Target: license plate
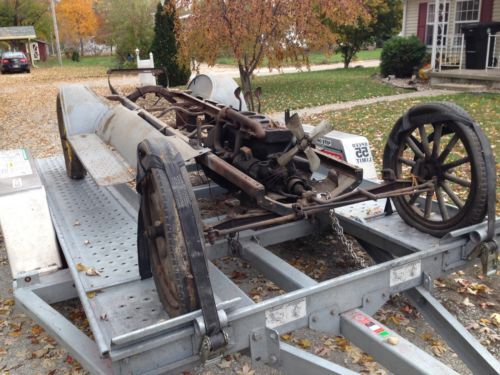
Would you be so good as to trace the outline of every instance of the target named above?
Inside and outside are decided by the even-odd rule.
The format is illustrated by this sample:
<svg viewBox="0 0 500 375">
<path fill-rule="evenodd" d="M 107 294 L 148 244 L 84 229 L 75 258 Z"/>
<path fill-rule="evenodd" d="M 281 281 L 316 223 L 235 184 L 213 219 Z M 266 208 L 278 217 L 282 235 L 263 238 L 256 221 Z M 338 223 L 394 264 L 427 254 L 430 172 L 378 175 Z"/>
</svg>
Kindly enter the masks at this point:
<svg viewBox="0 0 500 375">
<path fill-rule="evenodd" d="M 19 65 L 15 64 L 14 66 L 13 64 L 13 68 L 19 68 Z"/>
</svg>

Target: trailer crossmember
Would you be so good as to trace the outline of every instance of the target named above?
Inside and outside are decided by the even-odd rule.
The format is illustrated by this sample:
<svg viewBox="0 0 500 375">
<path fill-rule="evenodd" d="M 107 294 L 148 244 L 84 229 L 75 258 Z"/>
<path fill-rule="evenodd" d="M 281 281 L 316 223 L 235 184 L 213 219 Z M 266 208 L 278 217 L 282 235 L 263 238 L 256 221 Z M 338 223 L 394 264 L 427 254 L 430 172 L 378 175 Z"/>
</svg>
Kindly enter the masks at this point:
<svg viewBox="0 0 500 375">
<path fill-rule="evenodd" d="M 280 341 L 279 334 L 305 327 L 335 335 L 341 334 L 372 355 L 381 364 L 392 371 L 413 374 L 436 373 L 450 374 L 454 372 L 371 317 L 393 294 L 404 292 L 474 373 L 491 374 L 500 372 L 499 362 L 485 349 L 431 296 L 432 280 L 470 263 L 467 251 L 471 242 L 487 230 L 486 222 L 454 232 L 442 240 L 422 233 L 404 223 L 397 214 L 371 216 L 370 212 L 380 212 L 386 205 L 385 199 L 338 208 L 336 213 L 348 233 L 369 243 L 371 247 L 389 253 L 394 259 L 319 283 L 295 268 L 268 250 L 267 246 L 317 233 L 329 227 L 329 215 L 317 216 L 315 223 L 308 219 L 285 223 L 268 228 L 243 230 L 237 238 L 218 240 L 206 247 L 210 278 L 213 285 L 219 319 L 229 339 L 224 354 L 249 349 L 253 362 L 263 363 L 290 373 L 329 374 L 353 374 L 350 370 Z M 46 274 L 23 275 L 14 282 L 14 294 L 20 306 L 74 355 L 86 369 L 97 374 L 128 373 L 141 374 L 175 373 L 200 363 L 199 350 L 204 333 L 203 321 L 200 310 L 170 319 L 162 308 L 151 279 L 141 280 L 138 272 L 135 238 L 139 197 L 126 185 L 99 187 L 90 177 L 77 181 L 66 179 L 63 159 L 57 158 L 37 160 L 37 167 L 46 190 L 53 223 L 69 268 Z M 284 290 L 286 294 L 255 303 L 210 261 L 224 256 L 239 256 Z M 75 297 L 80 298 L 94 336 L 92 341 L 49 305 Z M 77 262 L 102 269 L 101 277 L 89 277 L 76 269 Z M 210 196 L 223 190 L 212 186 L 201 186 L 194 189 L 196 196 Z M 496 238 L 498 242 L 500 222 L 496 220 Z M 395 345 L 386 344 L 391 336 Z"/>
</svg>

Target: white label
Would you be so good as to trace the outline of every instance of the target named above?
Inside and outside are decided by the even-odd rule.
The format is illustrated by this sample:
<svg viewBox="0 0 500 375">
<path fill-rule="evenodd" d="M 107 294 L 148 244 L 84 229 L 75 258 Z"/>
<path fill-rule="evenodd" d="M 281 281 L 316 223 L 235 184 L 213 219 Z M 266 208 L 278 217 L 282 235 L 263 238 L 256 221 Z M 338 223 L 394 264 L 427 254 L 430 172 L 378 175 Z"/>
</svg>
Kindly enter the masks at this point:
<svg viewBox="0 0 500 375">
<path fill-rule="evenodd" d="M 31 175 L 32 171 L 28 156 L 24 149 L 19 149 L 15 150 L 8 150 L 0 151 L 0 179 Z"/>
<path fill-rule="evenodd" d="M 392 270 L 390 272 L 390 285 L 391 287 L 408 281 L 416 278 L 421 277 L 421 261 L 419 260 Z"/>
<path fill-rule="evenodd" d="M 294 301 L 265 311 L 266 319 L 266 326 L 270 328 L 274 328 L 296 320 L 302 318 L 306 316 L 306 299 L 305 298 L 295 301 Z"/>
<path fill-rule="evenodd" d="M 21 178 L 16 178 L 12 179 L 12 187 L 15 189 L 22 188 L 23 185 L 22 180 Z"/>
</svg>

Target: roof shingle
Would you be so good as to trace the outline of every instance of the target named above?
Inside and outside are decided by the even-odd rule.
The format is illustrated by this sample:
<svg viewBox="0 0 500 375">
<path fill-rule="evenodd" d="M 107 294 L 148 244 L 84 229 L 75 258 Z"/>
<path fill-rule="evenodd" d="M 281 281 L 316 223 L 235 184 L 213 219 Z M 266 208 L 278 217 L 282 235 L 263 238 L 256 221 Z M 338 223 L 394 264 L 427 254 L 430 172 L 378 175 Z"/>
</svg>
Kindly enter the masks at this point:
<svg viewBox="0 0 500 375">
<path fill-rule="evenodd" d="M 26 39 L 30 38 L 31 39 L 36 38 L 35 30 L 33 26 L 12 26 L 10 27 L 0 27 L 0 40 Z"/>
</svg>

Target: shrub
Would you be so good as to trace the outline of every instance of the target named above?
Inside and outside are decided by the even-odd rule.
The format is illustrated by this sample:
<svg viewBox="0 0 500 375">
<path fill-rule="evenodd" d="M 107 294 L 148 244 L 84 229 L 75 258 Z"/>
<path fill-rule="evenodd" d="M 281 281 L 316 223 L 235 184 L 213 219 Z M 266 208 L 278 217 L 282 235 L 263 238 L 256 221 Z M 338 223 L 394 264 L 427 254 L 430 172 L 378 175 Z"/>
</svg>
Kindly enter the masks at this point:
<svg viewBox="0 0 500 375">
<path fill-rule="evenodd" d="M 80 60 L 80 55 L 78 51 L 73 51 L 71 57 L 72 61 L 77 62 L 81 61 Z"/>
<path fill-rule="evenodd" d="M 409 77 L 413 74 L 414 70 L 421 67 L 426 54 L 426 47 L 415 35 L 407 38 L 401 37 L 396 37 L 392 38 L 386 42 L 383 48 L 381 56 L 381 72 L 383 76 L 394 75 L 400 78 Z"/>
<path fill-rule="evenodd" d="M 178 43 L 175 32 L 176 26 L 178 19 L 176 14 L 175 1 L 169 0 L 162 5 L 158 3 L 157 11 L 155 17 L 155 34 L 151 48 L 154 58 L 155 67 L 165 69 L 167 74 L 162 73 L 158 77 L 158 84 L 162 86 L 177 86 L 186 84 L 188 82 L 191 72 L 188 64 L 182 63 L 178 58 Z"/>
</svg>

